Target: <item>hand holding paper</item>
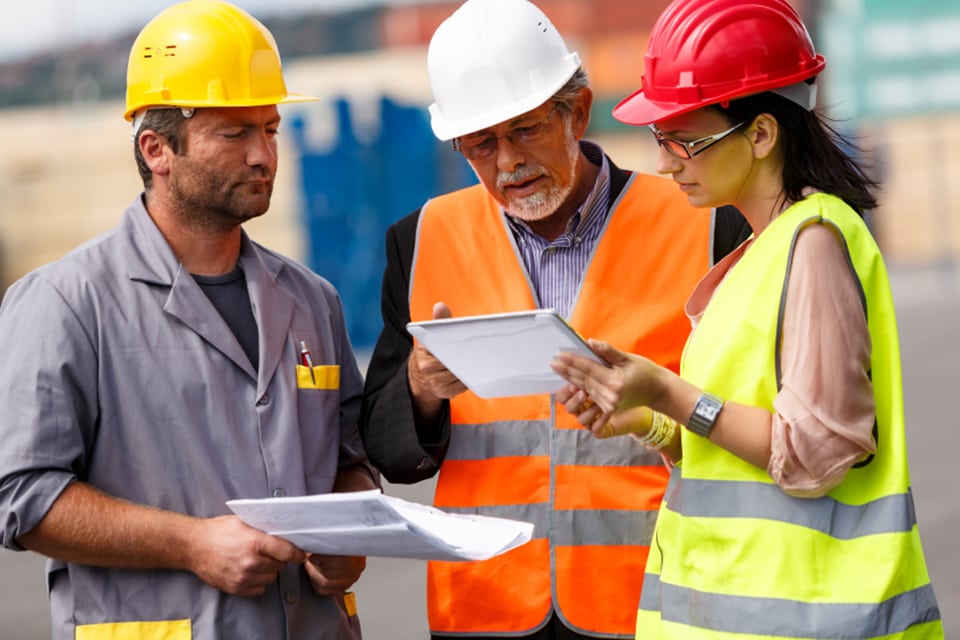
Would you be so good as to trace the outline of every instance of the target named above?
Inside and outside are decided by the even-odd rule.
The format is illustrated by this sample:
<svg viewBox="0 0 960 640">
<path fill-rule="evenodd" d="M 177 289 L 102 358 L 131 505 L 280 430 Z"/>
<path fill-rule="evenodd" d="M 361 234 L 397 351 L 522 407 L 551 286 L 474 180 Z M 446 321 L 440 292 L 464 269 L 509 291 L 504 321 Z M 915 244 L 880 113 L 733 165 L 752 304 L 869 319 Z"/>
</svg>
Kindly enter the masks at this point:
<svg viewBox="0 0 960 640">
<path fill-rule="evenodd" d="M 378 490 L 347 493 L 336 493 L 310 496 L 227 501 L 227 506 L 248 525 L 287 540 L 306 552 L 327 555 L 401 557 L 429 560 L 484 560 L 498 555 L 529 541 L 534 530 L 531 523 L 479 515 L 452 514 L 383 494 Z"/>
</svg>

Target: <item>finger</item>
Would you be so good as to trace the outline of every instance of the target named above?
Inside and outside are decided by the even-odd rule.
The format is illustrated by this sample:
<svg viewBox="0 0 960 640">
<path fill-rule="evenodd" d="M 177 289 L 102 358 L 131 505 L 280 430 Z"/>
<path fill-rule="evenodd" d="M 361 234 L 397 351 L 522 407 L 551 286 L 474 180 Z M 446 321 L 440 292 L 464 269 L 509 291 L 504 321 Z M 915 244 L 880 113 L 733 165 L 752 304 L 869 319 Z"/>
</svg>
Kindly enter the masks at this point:
<svg viewBox="0 0 960 640">
<path fill-rule="evenodd" d="M 444 365 L 429 351 L 425 347 L 418 343 L 413 352 L 416 362 L 416 367 L 420 372 L 425 374 L 433 372 L 442 371 L 445 369 Z"/>
<path fill-rule="evenodd" d="M 366 556 L 334 556 L 318 554 L 311 554 L 309 557 L 309 563 L 323 570 L 324 574 L 331 579 L 340 575 L 356 575 L 362 572 L 366 565 Z"/>
<path fill-rule="evenodd" d="M 578 362 L 568 365 L 558 356 L 551 365 L 555 373 L 566 379 L 573 386 L 581 391 L 595 403 L 599 405 L 606 411 L 610 412 L 614 410 L 618 401 L 618 379 L 619 373 L 614 369 L 580 357 Z M 578 410 L 575 405 L 570 407 L 571 400 L 567 400 L 567 409 L 573 413 L 581 413 L 586 407 Z"/>
<path fill-rule="evenodd" d="M 583 426 L 592 431 L 597 435 L 602 435 L 598 430 L 598 419 L 605 414 L 597 405 L 592 405 L 579 415 L 579 420 Z"/>
<path fill-rule="evenodd" d="M 449 372 L 446 366 L 431 353 L 422 347 L 418 347 L 416 366 L 420 374 L 425 377 L 446 376 L 454 378 L 453 374 Z"/>
<path fill-rule="evenodd" d="M 575 414 L 577 421 L 585 428 L 594 432 L 596 436 L 600 434 L 595 430 L 598 418 L 605 413 L 599 407 L 592 403 L 581 404 L 581 410 Z"/>
<path fill-rule="evenodd" d="M 587 395 L 582 390 L 572 387 L 574 390 L 573 394 L 563 403 L 564 408 L 571 414 L 575 416 L 579 415 L 586 399 Z"/>
<path fill-rule="evenodd" d="M 433 319 L 441 319 L 452 318 L 453 316 L 452 312 L 448 305 L 443 302 L 436 302 L 433 307 Z"/>
<path fill-rule="evenodd" d="M 551 364 L 552 370 L 572 385 L 589 392 L 598 379 L 602 381 L 603 378 L 598 378 L 606 368 L 604 366 L 582 357 L 565 354 L 557 355 Z"/>
<path fill-rule="evenodd" d="M 602 411 L 598 411 L 589 427 L 592 433 L 599 438 L 607 438 L 616 435 L 615 427 L 610 421 L 611 414 Z"/>
<path fill-rule="evenodd" d="M 556 396 L 557 402 L 562 405 L 566 406 L 567 403 L 579 390 L 575 385 L 567 384 L 557 391 Z"/>
<path fill-rule="evenodd" d="M 577 410 L 577 413 L 582 416 L 585 416 L 585 414 L 591 414 L 595 408 L 595 404 L 590 397 L 585 395 L 584 400 L 580 404 Z"/>
<path fill-rule="evenodd" d="M 275 561 L 287 564 L 302 564 L 306 559 L 306 554 L 294 545 L 284 539 L 274 536 L 264 535 L 257 547 L 260 554 Z"/>
<path fill-rule="evenodd" d="M 319 566 L 315 561 L 306 562 L 304 566 L 311 584 L 314 591 L 320 595 L 333 595 L 337 590 L 331 587 L 330 580 L 325 573 L 324 569 Z"/>
<path fill-rule="evenodd" d="M 305 566 L 313 587 L 316 592 L 322 595 L 330 595 L 345 591 L 358 580 L 366 565 L 366 558 L 362 556 L 341 557 L 337 556 L 313 556 Z"/>
<path fill-rule="evenodd" d="M 552 371 L 565 380 L 572 387 L 580 388 L 580 382 L 582 382 L 583 376 L 573 365 L 571 361 L 575 356 L 563 353 L 555 355 L 550 365 Z"/>
<path fill-rule="evenodd" d="M 625 354 L 618 350 L 608 343 L 604 341 L 593 339 L 588 339 L 588 345 L 593 351 L 608 363 L 612 365 L 621 362 L 626 359 Z"/>
<path fill-rule="evenodd" d="M 451 399 L 467 390 L 467 387 L 458 379 L 454 378 L 452 381 L 442 387 L 437 394 L 444 398 Z"/>
</svg>

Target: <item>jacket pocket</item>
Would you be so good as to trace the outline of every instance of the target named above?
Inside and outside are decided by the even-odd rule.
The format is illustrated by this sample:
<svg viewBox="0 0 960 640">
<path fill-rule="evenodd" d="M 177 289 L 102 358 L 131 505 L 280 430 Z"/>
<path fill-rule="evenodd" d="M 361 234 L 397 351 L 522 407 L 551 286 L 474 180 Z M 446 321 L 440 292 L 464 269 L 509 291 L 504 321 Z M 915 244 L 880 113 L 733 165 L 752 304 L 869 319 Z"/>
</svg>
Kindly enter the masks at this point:
<svg viewBox="0 0 960 640">
<path fill-rule="evenodd" d="M 80 625 L 76 627 L 75 640 L 191 640 L 192 636 L 191 619 L 182 620 L 123 622 Z"/>
<path fill-rule="evenodd" d="M 343 611 L 347 618 L 347 622 L 351 635 L 351 640 L 362 640 L 362 634 L 357 609 L 356 596 L 354 592 L 349 591 L 342 593 L 342 605 Z"/>
<path fill-rule="evenodd" d="M 296 372 L 298 389 L 340 390 L 340 369 L 339 365 L 321 365 L 310 367 L 302 365 L 297 365 Z"/>
</svg>

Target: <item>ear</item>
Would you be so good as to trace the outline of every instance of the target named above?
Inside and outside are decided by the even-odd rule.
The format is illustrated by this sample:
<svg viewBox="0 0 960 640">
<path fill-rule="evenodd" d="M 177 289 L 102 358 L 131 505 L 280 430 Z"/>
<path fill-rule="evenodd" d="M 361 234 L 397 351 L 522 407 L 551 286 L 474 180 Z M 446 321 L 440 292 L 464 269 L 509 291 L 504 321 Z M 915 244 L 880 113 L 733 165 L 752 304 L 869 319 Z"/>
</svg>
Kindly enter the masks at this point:
<svg viewBox="0 0 960 640">
<path fill-rule="evenodd" d="M 770 156 L 777 146 L 779 139 L 779 123 L 772 115 L 765 113 L 761 113 L 756 117 L 747 130 L 746 134 L 751 142 L 754 152 L 754 156 L 759 159 L 764 159 Z"/>
<path fill-rule="evenodd" d="M 169 171 L 168 157 L 166 152 L 170 151 L 165 139 L 161 136 L 151 129 L 144 129 L 138 134 L 137 143 L 142 156 L 154 175 L 166 175 Z"/>
<path fill-rule="evenodd" d="M 584 87 L 579 91 L 578 98 L 573 102 L 571 116 L 572 130 L 577 140 L 580 140 L 586 133 L 589 124 L 593 98 L 592 90 L 588 87 Z"/>
</svg>

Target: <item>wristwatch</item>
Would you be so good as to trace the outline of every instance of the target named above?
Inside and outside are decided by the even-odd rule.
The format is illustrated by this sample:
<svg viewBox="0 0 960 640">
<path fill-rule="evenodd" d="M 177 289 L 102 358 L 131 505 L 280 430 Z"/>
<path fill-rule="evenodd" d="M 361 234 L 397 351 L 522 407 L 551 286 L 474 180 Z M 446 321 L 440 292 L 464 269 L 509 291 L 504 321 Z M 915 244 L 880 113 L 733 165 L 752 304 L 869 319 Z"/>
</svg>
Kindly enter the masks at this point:
<svg viewBox="0 0 960 640">
<path fill-rule="evenodd" d="M 717 396 L 704 392 L 700 397 L 697 402 L 686 425 L 689 430 L 705 438 L 707 438 L 714 427 L 717 417 L 723 406 L 723 400 Z"/>
</svg>

